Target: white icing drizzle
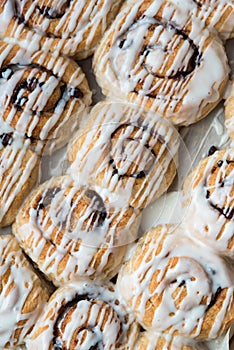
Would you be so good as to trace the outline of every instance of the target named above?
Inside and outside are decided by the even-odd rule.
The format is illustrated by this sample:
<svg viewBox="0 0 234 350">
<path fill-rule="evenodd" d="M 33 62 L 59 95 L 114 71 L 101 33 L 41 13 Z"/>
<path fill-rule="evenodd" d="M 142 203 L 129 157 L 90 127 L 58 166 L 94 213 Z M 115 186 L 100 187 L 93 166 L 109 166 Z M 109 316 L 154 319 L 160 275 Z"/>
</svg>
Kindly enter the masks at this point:
<svg viewBox="0 0 234 350">
<path fill-rule="evenodd" d="M 28 43 L 33 42 L 33 47 L 39 47 L 43 44 L 43 49 L 52 50 L 71 56 L 80 53 L 85 56 L 91 54 L 108 25 L 107 18 L 112 10 L 113 15 L 118 10 L 121 0 L 86 0 L 42 1 L 38 0 L 34 1 L 31 0 L 15 1 L 16 5 L 13 7 L 13 0 L 7 0 L 0 10 L 0 20 L 1 24 L 0 35 L 3 37 L 11 37 L 23 41 L 25 46 Z M 23 16 L 24 22 L 20 21 Z"/>
<path fill-rule="evenodd" d="M 133 345 L 136 338 L 137 326 L 133 317 L 127 314 L 125 308 L 118 302 L 118 297 L 112 284 L 102 286 L 96 283 L 81 282 L 79 283 L 69 284 L 57 290 L 52 296 L 44 313 L 38 323 L 32 338 L 27 341 L 27 350 L 35 350 L 43 348 L 43 350 L 55 348 L 54 343 L 55 340 L 58 348 L 73 350 L 77 349 L 84 350 L 90 349 L 95 346 L 99 349 L 107 350 L 124 349 L 133 349 Z"/>
<path fill-rule="evenodd" d="M 13 230 L 27 253 L 43 272 L 53 280 L 56 285 L 60 285 L 66 282 L 79 280 L 80 277 L 104 279 L 115 275 L 117 269 L 123 260 L 128 244 L 136 239 L 139 225 L 139 212 L 129 208 L 117 208 L 106 199 L 102 199 L 100 195 L 87 187 L 83 188 L 73 184 L 72 179 L 68 176 L 52 179 L 36 189 L 19 213 Z"/>
<path fill-rule="evenodd" d="M 221 83 L 227 82 L 229 69 L 225 52 L 221 42 L 202 26 L 201 22 L 197 19 L 191 20 L 190 7 L 175 0 L 165 1 L 151 1 L 146 9 L 140 10 L 145 5 L 143 0 L 125 7 L 108 30 L 95 54 L 94 61 L 94 68 L 99 84 L 107 95 L 122 98 L 150 109 L 171 120 L 176 124 L 188 125 L 204 117 L 204 110 L 207 105 L 216 105 L 221 98 L 220 91 Z M 161 15 L 162 19 L 158 19 Z"/>
<path fill-rule="evenodd" d="M 34 272 L 31 269 L 29 264 L 13 236 L 7 235 L 5 236 L 0 236 L 0 318 L 0 346 L 2 350 L 6 346 L 12 348 L 24 343 L 26 337 L 34 325 L 45 304 L 45 293 L 39 285 L 35 290 L 35 283 L 37 283 L 38 278 Z M 29 295 L 32 300 L 37 300 L 36 308 L 30 307 L 31 311 L 25 312 L 24 309 L 26 304 L 29 303 Z M 15 333 L 17 329 L 20 330 L 20 336 Z"/>
<path fill-rule="evenodd" d="M 0 105 L 1 109 L 0 116 L 1 124 L 5 123 L 12 126 L 20 133 L 32 137 L 37 147 L 39 153 L 44 144 L 54 141 L 55 143 L 60 144 L 62 139 L 67 141 L 75 127 L 77 126 L 82 115 L 91 102 L 91 92 L 89 91 L 86 79 L 80 68 L 68 59 L 51 55 L 42 52 L 30 53 L 26 51 L 18 46 L 0 42 L 1 59 L 0 66 L 2 70 L 2 76 L 0 79 L 0 84 L 2 91 L 0 98 Z"/>
<path fill-rule="evenodd" d="M 207 347 L 202 343 L 191 340 L 193 339 L 188 339 L 178 336 L 172 336 L 169 334 L 164 333 L 146 332 L 142 332 L 144 333 L 140 333 L 139 339 L 135 346 L 134 350 L 158 350 L 156 349 L 165 350 L 182 350 L 186 348 L 188 350 L 207 350 Z"/>
<path fill-rule="evenodd" d="M 22 196 L 22 201 L 29 190 L 29 188 L 27 192 L 27 184 L 33 172 L 37 167 L 39 171 L 39 164 L 38 155 L 32 151 L 28 150 L 28 142 L 16 137 L 15 139 L 12 132 L 8 134 L 7 129 L 1 126 L 1 138 L 9 135 L 12 140 L 9 145 L 4 146 L 0 143 L 0 198 L 0 223 L 5 219 L 6 214 L 14 208 L 14 202 L 18 196 Z M 35 184 L 37 181 L 37 176 L 34 180 Z M 36 171 L 35 174 L 36 177 Z"/>
<path fill-rule="evenodd" d="M 234 224 L 233 212 L 234 210 L 234 198 L 233 194 L 234 188 L 234 149 L 226 149 L 228 150 L 216 152 L 200 164 L 193 173 L 193 176 L 185 186 L 184 193 L 184 203 L 189 206 L 186 209 L 186 216 L 183 222 L 183 226 L 187 230 L 189 235 L 193 235 L 207 242 L 220 252 L 234 258 L 234 244 L 233 240 Z"/>
<path fill-rule="evenodd" d="M 144 328 L 153 331 L 166 331 L 172 334 L 176 331 L 185 336 L 199 338 L 209 306 L 218 290 L 226 288 L 226 296 L 216 312 L 216 317 L 211 323 L 210 328 L 205 336 L 210 339 L 218 336 L 222 328 L 225 317 L 233 304 L 233 272 L 220 257 L 216 256 L 213 251 L 199 243 L 191 240 L 184 235 L 182 229 L 178 228 L 172 234 L 168 233 L 174 227 L 163 226 L 158 228 L 158 236 L 150 236 L 151 232 L 140 240 L 140 245 L 133 256 L 120 271 L 117 283 L 118 289 L 123 298 Z"/>
<path fill-rule="evenodd" d="M 159 193 L 166 190 L 175 174 L 172 170 L 171 180 L 165 180 L 165 176 L 171 163 L 177 164 L 177 153 L 179 145 L 179 136 L 176 130 L 170 125 L 155 114 L 144 114 L 142 110 L 126 104 L 110 103 L 99 103 L 92 111 L 89 125 L 79 130 L 69 149 L 69 157 L 72 162 L 70 171 L 73 178 L 81 184 L 94 183 L 96 184 L 101 193 L 110 193 L 112 200 L 117 206 L 122 207 L 130 204 L 135 207 L 143 207 L 150 203 L 155 197 Z"/>
</svg>

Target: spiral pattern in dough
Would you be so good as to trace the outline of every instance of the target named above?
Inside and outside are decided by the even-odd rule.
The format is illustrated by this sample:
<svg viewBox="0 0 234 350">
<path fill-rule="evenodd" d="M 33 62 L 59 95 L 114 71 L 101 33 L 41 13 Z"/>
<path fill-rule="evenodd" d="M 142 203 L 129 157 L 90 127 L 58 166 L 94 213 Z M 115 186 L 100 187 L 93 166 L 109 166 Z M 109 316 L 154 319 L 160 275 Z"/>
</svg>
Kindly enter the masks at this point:
<svg viewBox="0 0 234 350">
<path fill-rule="evenodd" d="M 175 232 L 169 233 L 173 226 L 159 226 L 146 233 L 140 240 L 134 254 L 121 269 L 117 283 L 119 291 L 130 308 L 144 328 L 150 331 L 165 332 L 175 335 L 180 335 L 191 338 L 205 339 L 214 338 L 226 331 L 233 320 L 234 311 L 233 273 L 226 265 L 224 261 L 207 248 L 203 254 L 204 246 L 194 242 L 185 236 L 179 227 Z"/>
<path fill-rule="evenodd" d="M 27 343 L 27 350 L 37 350 L 43 348 L 43 350 L 61 349 L 66 350 L 73 350 L 77 349 L 84 350 L 91 350 L 98 349 L 109 350 L 124 349 L 129 350 L 134 349 L 133 345 L 136 338 L 138 328 L 133 317 L 127 314 L 123 306 L 119 303 L 118 298 L 115 293 L 114 286 L 110 284 L 105 286 L 83 282 L 78 283 L 69 284 L 57 290 L 50 300 L 44 314 L 36 325 L 34 333 Z"/>
<path fill-rule="evenodd" d="M 13 227 L 13 231 L 25 251 L 37 265 L 39 269 L 53 281 L 56 286 L 67 282 L 81 280 L 79 278 L 104 279 L 113 277 L 123 260 L 128 244 L 136 239 L 138 231 L 140 215 L 139 211 L 125 207 L 119 208 L 110 202 L 107 197 L 103 197 L 90 187 L 78 187 L 69 176 L 62 176 L 50 180 L 43 184 L 34 191 L 24 204 L 19 213 Z"/>
<path fill-rule="evenodd" d="M 194 20 L 186 6 L 182 2 L 169 0 L 165 1 L 142 0 L 129 3 L 124 7 L 102 40 L 94 57 L 94 70 L 99 84 L 107 96 L 120 98 L 142 106 L 147 110 L 151 110 L 179 125 L 189 125 L 206 116 L 218 103 L 222 97 L 228 78 L 229 67 L 228 69 L 226 54 L 221 41 L 207 29 L 203 25 L 198 19 Z M 201 80 L 205 84 L 200 84 Z"/>
</svg>

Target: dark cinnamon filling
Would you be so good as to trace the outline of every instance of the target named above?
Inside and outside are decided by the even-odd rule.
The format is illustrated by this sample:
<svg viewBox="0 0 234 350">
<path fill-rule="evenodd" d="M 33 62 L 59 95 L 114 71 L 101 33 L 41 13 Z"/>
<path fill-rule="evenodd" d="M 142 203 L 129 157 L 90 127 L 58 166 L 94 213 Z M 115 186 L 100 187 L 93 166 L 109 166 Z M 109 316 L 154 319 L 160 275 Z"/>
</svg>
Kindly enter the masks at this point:
<svg viewBox="0 0 234 350">
<path fill-rule="evenodd" d="M 95 191 L 91 190 L 86 190 L 85 195 L 91 202 L 91 213 L 88 218 L 87 220 L 89 223 L 89 227 L 85 227 L 88 231 L 94 229 L 94 227 L 101 227 L 105 221 L 107 216 L 107 211 L 106 213 L 105 205 L 102 199 Z"/>
<path fill-rule="evenodd" d="M 42 210 L 48 206 L 49 205 L 50 205 L 56 194 L 61 191 L 61 188 L 57 187 L 53 187 L 55 188 L 50 188 L 45 191 L 41 197 L 36 208 L 37 214 L 37 218 L 39 215 L 41 210 Z"/>
<path fill-rule="evenodd" d="M 149 138 L 154 136 L 150 132 L 148 139 L 143 141 L 143 135 L 147 128 L 146 126 L 139 123 L 139 126 L 134 126 L 130 124 L 123 124 L 116 129 L 111 135 L 111 143 L 110 158 L 109 163 L 113 169 L 113 176 L 117 174 L 119 178 L 130 177 L 137 179 L 142 179 L 146 177 L 154 166 L 157 156 L 153 148 L 149 144 Z M 137 153 L 137 159 L 131 159 L 131 148 L 133 153 Z M 127 129 L 132 127 L 132 132 L 128 133 Z M 160 138 L 156 135 L 157 138 L 160 142 Z"/>
<path fill-rule="evenodd" d="M 90 298 L 87 294 L 83 294 L 85 295 L 76 295 L 73 300 L 70 301 L 61 307 L 58 313 L 58 316 L 54 325 L 53 332 L 53 339 L 52 341 L 54 350 L 69 350 L 65 341 L 63 341 L 63 321 L 68 317 L 68 313 L 73 309 L 77 308 L 80 301 L 85 300 L 91 301 L 95 299 Z M 100 342 L 95 342 L 97 343 L 92 345 L 86 350 L 97 350 L 102 349 Z M 83 327 L 78 331 L 81 332 L 87 330 L 95 333 L 95 327 L 92 328 L 91 326 L 87 325 L 87 327 Z"/>
<path fill-rule="evenodd" d="M 205 185 L 206 191 L 206 200 L 207 198 L 210 205 L 210 206 L 216 210 L 227 219 L 231 221 L 234 217 L 233 196 L 232 194 L 231 194 L 234 190 L 233 191 L 234 185 L 234 178 L 231 178 L 232 183 L 230 183 L 230 179 L 229 178 L 229 183 L 227 183 L 227 177 L 230 173 L 230 172 L 234 170 L 234 161 L 226 160 L 219 160 L 216 165 L 212 168 L 210 178 L 208 178 Z M 226 186 L 233 186 L 230 190 L 230 199 L 229 201 L 227 197 L 224 204 L 220 204 L 215 202 L 212 198 L 212 194 L 219 189 L 221 189 L 225 187 Z M 209 183 L 209 179 L 211 178 L 211 180 L 213 175 L 215 177 L 214 181 L 216 181 L 216 178 L 218 175 L 219 181 L 217 184 L 213 185 L 213 182 Z M 220 175 L 215 173 L 220 172 Z"/>
<path fill-rule="evenodd" d="M 220 287 L 218 287 L 214 295 L 213 294 L 210 302 L 206 309 L 206 312 L 211 308 L 214 306 L 218 299 L 222 291 L 222 288 Z"/>
<path fill-rule="evenodd" d="M 60 78 L 44 67 L 40 66 L 36 64 L 31 64 L 26 66 L 20 65 L 10 65 L 3 67 L 0 71 L 0 79 L 5 79 L 3 80 L 9 81 L 16 72 L 21 70 L 25 70 L 24 77 L 20 80 L 13 91 L 11 98 L 11 102 L 17 110 L 23 110 L 30 98 L 30 96 L 37 88 L 37 97 L 43 93 L 44 86 L 46 83 L 45 77 L 41 81 L 41 75 L 46 72 L 46 79 L 53 77 L 58 80 L 58 84 L 51 96 L 48 97 L 46 105 L 44 106 L 42 111 L 35 103 L 30 109 L 30 112 L 38 116 L 45 115 L 44 112 L 49 113 L 53 112 L 60 102 L 65 101 L 65 104 L 69 102 L 70 98 L 82 99 L 84 95 L 82 91 L 78 87 L 68 86 L 62 82 Z M 35 72 L 31 73 L 32 70 L 35 70 Z M 31 76 L 34 74 L 36 76 Z"/>
<path fill-rule="evenodd" d="M 140 56 L 144 58 L 142 65 L 148 74 L 152 75 L 157 78 L 164 79 L 180 79 L 184 78 L 192 73 L 200 63 L 202 55 L 199 51 L 199 49 L 195 44 L 189 37 L 183 29 L 177 28 L 175 24 L 159 18 L 148 18 L 148 22 L 149 26 L 145 36 L 145 41 L 149 36 L 153 37 L 153 34 L 158 26 L 160 26 L 165 30 L 174 32 L 174 35 L 177 36 L 180 41 L 187 41 L 189 45 L 190 49 L 190 56 L 187 62 L 181 62 L 181 66 L 174 71 L 168 73 L 169 69 L 165 69 L 165 70 L 161 72 L 161 67 L 154 70 L 146 61 L 148 55 L 156 49 L 159 49 L 166 54 L 166 58 L 170 56 L 170 50 L 166 47 L 162 47 L 161 43 L 156 41 L 154 44 L 150 43 L 149 40 L 143 46 L 140 52 Z M 143 14 L 137 21 L 130 26 L 127 32 L 121 36 L 118 42 L 118 46 L 121 50 L 125 50 L 130 49 L 133 44 L 133 40 L 127 40 L 128 33 L 135 30 L 137 23 L 139 26 L 147 24 L 147 17 Z M 135 93 L 141 88 L 137 87 L 134 91 Z"/>
<path fill-rule="evenodd" d="M 10 133 L 4 133 L 0 135 L 0 139 L 3 146 L 6 147 L 7 145 L 11 145 L 13 141 L 13 134 L 12 132 Z"/>
<path fill-rule="evenodd" d="M 44 6 L 46 5 L 39 6 L 39 5 L 36 7 L 39 13 L 43 16 L 50 20 L 59 19 L 63 17 L 67 11 L 71 4 L 72 0 L 68 0 L 64 2 L 66 3 L 62 5 L 60 9 L 53 8 L 49 6 Z"/>
</svg>

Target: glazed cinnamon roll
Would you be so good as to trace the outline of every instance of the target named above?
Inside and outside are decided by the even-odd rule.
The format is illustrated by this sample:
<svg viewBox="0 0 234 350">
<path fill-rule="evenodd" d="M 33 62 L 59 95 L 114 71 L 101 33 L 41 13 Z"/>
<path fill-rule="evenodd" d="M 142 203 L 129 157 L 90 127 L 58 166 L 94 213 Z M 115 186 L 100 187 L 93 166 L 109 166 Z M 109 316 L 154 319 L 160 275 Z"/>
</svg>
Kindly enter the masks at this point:
<svg viewBox="0 0 234 350">
<path fill-rule="evenodd" d="M 107 196 L 102 196 L 90 187 L 78 187 L 68 175 L 57 178 L 53 178 L 40 186 L 31 194 L 20 211 L 13 227 L 13 232 L 19 241 L 24 250 L 42 272 L 57 285 L 72 281 L 77 281 L 83 277 L 91 279 L 104 279 L 113 277 L 123 260 L 128 244 L 136 239 L 140 219 L 139 212 L 130 208 L 118 207 L 111 203 Z"/>
<path fill-rule="evenodd" d="M 1 129 L 0 136 L 0 227 L 8 226 L 14 221 L 20 207 L 26 197 L 37 183 L 39 177 L 40 161 L 40 157 L 34 152 L 28 149 L 27 141 L 21 138 L 17 137 L 15 133 L 9 128 L 5 128 L 5 130 L 1 124 L 0 131 Z"/>
<path fill-rule="evenodd" d="M 230 93 L 226 101 L 225 102 L 225 123 L 227 130 L 228 133 L 232 142 L 234 141 L 234 81 L 232 81 L 232 83 Z"/>
<path fill-rule="evenodd" d="M 183 2 L 169 0 L 165 1 L 141 0 L 130 3 L 124 7 L 102 40 L 94 57 L 94 70 L 99 84 L 106 95 L 120 99 L 124 99 L 142 106 L 146 109 L 154 111 L 178 125 L 189 125 L 199 120 L 207 115 L 221 99 L 228 77 L 229 70 L 225 51 L 220 40 L 207 29 L 199 20 L 195 20 Z"/>
<path fill-rule="evenodd" d="M 178 336 L 174 336 L 174 337 L 169 334 L 163 333 L 148 332 L 144 332 L 142 333 L 141 333 L 137 342 L 135 345 L 134 350 L 208 350 L 204 343 L 197 342 L 190 339 L 186 339 L 182 337 Z"/>
<path fill-rule="evenodd" d="M 0 98 L 0 114 L 1 122 L 11 126 L 18 132 L 30 139 L 34 148 L 45 148 L 53 147 L 54 149 L 60 147 L 67 142 L 72 132 L 77 126 L 81 117 L 85 112 L 91 101 L 91 94 L 84 74 L 74 61 L 61 57 L 48 54 L 40 51 L 30 52 L 23 49 L 17 45 L 13 45 L 0 41 L 0 87 L 2 92 Z"/>
<path fill-rule="evenodd" d="M 79 349 L 92 350 L 96 349 L 111 350 L 123 349 L 128 350 L 134 350 L 133 345 L 137 335 L 138 327 L 132 316 L 128 315 L 124 307 L 120 304 L 113 285 L 110 284 L 102 286 L 99 284 L 93 284 L 85 282 L 69 284 L 57 290 L 52 296 L 46 308 L 44 313 L 37 324 L 31 338 L 27 342 L 27 350 L 35 350 L 43 348 L 43 350 L 67 349 L 72 350 Z"/>
<path fill-rule="evenodd" d="M 187 208 L 187 213 L 183 224 L 190 234 L 204 241 L 223 254 L 234 258 L 234 149 L 228 149 L 226 150 L 218 151 L 209 157 L 204 159 L 188 177 L 185 181 L 184 188 L 184 204 Z"/>
<path fill-rule="evenodd" d="M 136 250 L 120 271 L 117 283 L 119 292 L 138 320 L 146 330 L 157 332 L 164 332 L 191 338 L 204 339 L 215 338 L 224 333 L 234 320 L 234 287 L 233 272 L 226 262 L 216 255 L 207 247 L 186 237 L 180 227 L 166 225 L 154 228 L 143 236 L 139 241 Z"/>
<path fill-rule="evenodd" d="M 0 35 L 3 37 L 8 37 L 13 38 L 29 46 L 36 47 L 40 47 L 44 50 L 55 51 L 70 56 L 74 56 L 78 59 L 82 59 L 92 54 L 97 44 L 101 38 L 105 30 L 113 20 L 123 0 L 62 0 L 58 1 L 54 0 L 28 0 L 24 1 L 16 0 L 2 0 L 0 4 L 0 20 L 1 24 Z"/>
<path fill-rule="evenodd" d="M 112 199 L 117 202 L 122 206 L 130 205 L 133 207 L 143 208 L 163 193 L 170 185 L 176 173 L 177 157 L 177 153 L 179 145 L 179 140 L 177 131 L 170 125 L 155 114 L 146 113 L 134 106 L 125 104 L 108 102 L 101 102 L 93 108 L 88 124 L 79 130 L 68 149 L 68 156 L 71 163 L 71 172 L 73 179 L 82 183 L 91 183 L 111 193 Z"/>
<path fill-rule="evenodd" d="M 4 236 L 0 236 L 0 345 L 1 349 L 17 348 L 24 343 L 26 338 L 31 332 L 37 319 L 42 311 L 45 304 L 49 296 L 48 290 L 32 269 L 20 248 L 15 238 L 9 234 Z"/>
</svg>

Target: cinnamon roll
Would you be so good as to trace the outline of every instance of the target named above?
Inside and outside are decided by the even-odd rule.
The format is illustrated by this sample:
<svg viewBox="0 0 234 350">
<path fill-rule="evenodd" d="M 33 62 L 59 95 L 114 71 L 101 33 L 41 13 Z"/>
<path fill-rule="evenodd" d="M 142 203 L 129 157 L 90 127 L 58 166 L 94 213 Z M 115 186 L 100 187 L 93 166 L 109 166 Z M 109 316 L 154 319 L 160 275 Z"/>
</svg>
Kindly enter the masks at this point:
<svg viewBox="0 0 234 350">
<path fill-rule="evenodd" d="M 97 44 L 101 38 L 105 30 L 113 20 L 123 0 L 62 0 L 58 1 L 54 0 L 27 0 L 23 1 L 17 0 L 2 0 L 0 6 L 0 21 L 1 23 L 0 36 L 13 38 L 29 46 L 43 48 L 43 50 L 56 51 L 63 55 L 73 56 L 78 59 L 82 59 L 92 54 Z"/>
<path fill-rule="evenodd" d="M 193 17 L 183 2 L 168 0 L 142 0 L 129 3 L 124 7 L 103 38 L 94 56 L 94 70 L 99 84 L 106 95 L 120 99 L 124 99 L 142 106 L 146 109 L 154 111 L 178 125 L 189 125 L 203 118 L 215 107 L 222 97 L 223 91 L 228 79 L 229 70 L 225 51 L 221 42 L 216 35 L 212 34 L 201 22 Z"/>
<path fill-rule="evenodd" d="M 80 187 L 68 176 L 62 176 L 50 180 L 38 187 L 25 202 L 18 215 L 12 230 L 23 249 L 42 272 L 57 285 L 72 281 L 77 281 L 83 277 L 91 279 L 105 279 L 113 277 L 123 260 L 128 244 L 136 239 L 138 231 L 140 217 L 139 212 L 130 208 L 120 208 L 111 203 L 107 196 L 102 196 L 90 187 Z"/>
<path fill-rule="evenodd" d="M 4 236 L 0 236 L 0 345 L 1 349 L 15 348 L 24 343 L 26 338 L 31 332 L 35 323 L 43 309 L 46 302 L 49 297 L 48 290 L 32 269 L 20 248 L 16 240 L 10 235 L 6 235 Z"/>
<path fill-rule="evenodd" d="M 34 152 L 27 148 L 27 142 L 23 139 L 17 137 L 15 133 L 6 128 L 5 130 L 1 125 L 0 140 L 0 227 L 8 226 L 13 222 L 23 201 L 30 192 L 37 182 L 39 177 L 40 161 L 40 157 Z"/>
<path fill-rule="evenodd" d="M 120 349 L 129 350 L 134 350 L 133 345 L 137 335 L 138 327 L 132 316 L 128 315 L 124 307 L 120 304 L 113 285 L 110 284 L 102 286 L 99 284 L 93 284 L 86 282 L 69 284 L 57 290 L 52 296 L 44 313 L 37 324 L 31 338 L 27 342 L 27 350 L 34 350 L 40 349 L 47 350 L 61 349 L 68 350 L 82 349 L 89 350 L 93 349 L 114 350 Z"/>
<path fill-rule="evenodd" d="M 137 342 L 134 348 L 134 350 L 208 350 L 204 343 L 197 342 L 190 339 L 186 339 L 182 337 L 178 336 L 174 336 L 174 337 L 169 334 L 163 333 L 148 332 L 144 332 L 142 333 L 141 333 Z"/>
<path fill-rule="evenodd" d="M 176 173 L 177 157 L 177 153 L 179 145 L 179 139 L 177 131 L 168 123 L 155 114 L 145 113 L 142 109 L 126 104 L 107 102 L 101 102 L 92 109 L 89 121 L 84 127 L 79 130 L 68 149 L 68 157 L 71 163 L 71 174 L 74 179 L 80 183 L 91 183 L 111 193 L 112 199 L 121 206 L 128 205 L 139 208 L 143 208 L 163 193 L 170 185 Z"/>
<path fill-rule="evenodd" d="M 228 150 L 217 151 L 209 157 L 204 159 L 190 175 L 186 179 L 184 185 L 184 197 L 183 202 L 187 209 L 187 213 L 183 224 L 190 234 L 204 241 L 223 254 L 229 256 L 234 259 L 234 149 L 226 149 Z"/>
<path fill-rule="evenodd" d="M 2 91 L 0 98 L 0 114 L 1 122 L 11 126 L 19 133 L 30 139 L 34 149 L 40 147 L 39 151 L 41 152 L 41 148 L 52 146 L 56 148 L 60 147 L 67 142 L 72 132 L 77 126 L 81 117 L 85 112 L 91 101 L 91 94 L 84 74 L 75 62 L 66 58 L 53 55 L 40 51 L 30 52 L 16 45 L 8 44 L 0 40 L 0 87 Z"/>
<path fill-rule="evenodd" d="M 225 103 L 225 124 L 229 135 L 232 142 L 234 141 L 234 81 L 232 81 L 232 83 L 230 93 Z"/>
<path fill-rule="evenodd" d="M 218 256 L 210 249 L 201 244 L 186 237 L 180 227 L 166 225 L 154 228 L 143 236 L 139 241 L 136 250 L 120 271 L 117 283 L 118 289 L 125 302 L 145 329 L 154 332 L 165 332 L 174 335 L 179 335 L 190 338 L 205 339 L 216 338 L 225 332 L 234 320 L 234 289 L 233 270 Z"/>
</svg>

